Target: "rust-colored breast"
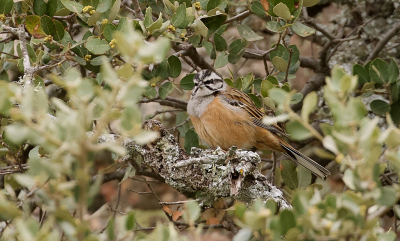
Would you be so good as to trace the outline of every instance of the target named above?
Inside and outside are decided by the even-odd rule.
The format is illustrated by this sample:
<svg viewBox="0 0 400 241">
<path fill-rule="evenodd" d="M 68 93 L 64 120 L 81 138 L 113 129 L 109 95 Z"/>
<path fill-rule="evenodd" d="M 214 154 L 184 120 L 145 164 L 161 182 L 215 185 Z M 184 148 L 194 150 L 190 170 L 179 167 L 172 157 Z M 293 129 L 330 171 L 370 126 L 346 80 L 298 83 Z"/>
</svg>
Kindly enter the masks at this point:
<svg viewBox="0 0 400 241">
<path fill-rule="evenodd" d="M 207 110 L 198 118 L 191 116 L 191 119 L 194 126 L 201 139 L 208 143 L 212 148 L 216 148 L 218 146 L 225 150 L 226 150 L 233 146 L 243 149 L 248 149 L 256 145 L 256 136 L 255 127 L 252 123 L 250 117 L 245 112 L 238 109 L 238 111 L 233 111 L 222 104 L 219 97 L 216 97 L 211 104 L 207 105 Z"/>
</svg>

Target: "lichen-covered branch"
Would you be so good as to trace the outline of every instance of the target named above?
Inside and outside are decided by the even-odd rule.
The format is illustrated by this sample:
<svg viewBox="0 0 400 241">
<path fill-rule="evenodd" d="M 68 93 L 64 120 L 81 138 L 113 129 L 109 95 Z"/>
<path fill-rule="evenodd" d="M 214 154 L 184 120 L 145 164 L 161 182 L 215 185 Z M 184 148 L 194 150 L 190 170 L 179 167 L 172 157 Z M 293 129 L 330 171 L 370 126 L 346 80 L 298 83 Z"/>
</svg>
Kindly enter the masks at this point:
<svg viewBox="0 0 400 241">
<path fill-rule="evenodd" d="M 269 183 L 264 175 L 259 172 L 256 165 L 261 161 L 259 156 L 255 153 L 250 151 L 237 150 L 233 148 L 226 152 L 220 149 L 212 150 L 213 149 L 204 150 L 196 148 L 192 148 L 192 156 L 190 157 L 179 145 L 175 140 L 174 136 L 170 134 L 160 122 L 156 120 L 149 120 L 144 123 L 144 129 L 151 131 L 156 131 L 160 133 L 160 137 L 156 140 L 144 146 L 140 146 L 130 140 L 126 140 L 122 143 L 128 150 L 130 156 L 139 155 L 143 156 L 143 164 L 147 165 L 155 172 L 164 179 L 166 183 L 180 192 L 189 197 L 198 197 L 201 203 L 212 204 L 218 197 L 232 197 L 243 202 L 250 203 L 256 199 L 261 199 L 265 200 L 272 199 L 276 201 L 281 208 L 290 208 L 290 204 L 284 199 L 281 191 Z"/>
</svg>

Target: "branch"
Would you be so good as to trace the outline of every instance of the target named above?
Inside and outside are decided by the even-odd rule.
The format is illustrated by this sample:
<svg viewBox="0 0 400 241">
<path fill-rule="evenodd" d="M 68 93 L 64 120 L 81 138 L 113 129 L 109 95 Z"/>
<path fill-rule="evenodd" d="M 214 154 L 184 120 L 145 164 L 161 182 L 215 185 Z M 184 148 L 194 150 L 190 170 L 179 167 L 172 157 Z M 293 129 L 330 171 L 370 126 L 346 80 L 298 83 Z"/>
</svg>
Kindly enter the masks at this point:
<svg viewBox="0 0 400 241">
<path fill-rule="evenodd" d="M 144 20 L 144 16 L 141 10 L 140 5 L 138 0 L 134 0 L 132 1 L 133 3 L 135 12 L 136 12 L 135 16 L 139 19 L 143 21 Z"/>
<path fill-rule="evenodd" d="M 263 50 L 249 49 L 245 49 L 245 53 L 243 55 L 244 58 L 251 59 L 255 59 L 264 60 L 264 56 L 265 56 L 265 60 L 270 61 L 269 55 L 265 55 L 265 52 L 267 52 Z M 300 57 L 299 59 L 300 63 L 300 67 L 302 67 L 312 69 L 315 71 L 319 71 L 320 61 L 311 57 Z"/>
<path fill-rule="evenodd" d="M 144 130 L 155 131 L 160 132 L 160 138 L 142 147 L 137 145 L 131 140 L 126 140 L 122 143 L 128 151 L 129 155 L 134 156 L 140 154 L 143 158 L 142 163 L 150 168 L 160 176 L 165 179 L 166 183 L 188 197 L 195 197 L 198 192 L 203 193 L 200 202 L 211 202 L 220 197 L 230 197 L 243 202 L 250 203 L 257 199 L 261 199 L 265 200 L 272 199 L 276 201 L 282 208 L 290 208 L 290 204 L 284 199 L 281 191 L 269 183 L 264 175 L 259 172 L 257 166 L 261 161 L 258 155 L 254 152 L 231 149 L 227 152 L 220 149 L 212 150 L 203 150 L 196 148 L 192 148 L 192 158 L 186 153 L 175 140 L 174 136 L 170 134 L 160 122 L 156 120 L 149 120 L 144 123 Z"/>
<path fill-rule="evenodd" d="M 244 11 L 231 18 L 230 18 L 223 23 L 224 24 L 232 22 L 236 20 L 240 20 L 244 18 L 245 18 L 251 14 L 250 10 L 245 10 L 247 11 Z"/>
<path fill-rule="evenodd" d="M 205 60 L 197 51 L 195 47 L 194 48 L 192 44 L 179 44 L 173 43 L 172 46 L 175 51 L 184 51 L 184 55 L 190 58 L 194 63 L 194 64 L 202 69 L 211 69 L 215 72 L 217 73 L 213 67 L 208 63 Z"/>
<path fill-rule="evenodd" d="M 156 98 L 152 99 L 144 98 L 138 102 L 141 103 L 145 103 L 156 102 L 160 104 L 160 105 L 173 107 L 185 110 L 187 109 L 187 102 L 170 97 L 166 97 L 166 99 Z"/>
<path fill-rule="evenodd" d="M 394 25 L 392 29 L 386 33 L 378 43 L 374 49 L 365 62 L 372 60 L 377 57 L 379 53 L 387 43 L 396 33 L 400 31 L 400 22 L 398 22 L 398 23 Z"/>
</svg>

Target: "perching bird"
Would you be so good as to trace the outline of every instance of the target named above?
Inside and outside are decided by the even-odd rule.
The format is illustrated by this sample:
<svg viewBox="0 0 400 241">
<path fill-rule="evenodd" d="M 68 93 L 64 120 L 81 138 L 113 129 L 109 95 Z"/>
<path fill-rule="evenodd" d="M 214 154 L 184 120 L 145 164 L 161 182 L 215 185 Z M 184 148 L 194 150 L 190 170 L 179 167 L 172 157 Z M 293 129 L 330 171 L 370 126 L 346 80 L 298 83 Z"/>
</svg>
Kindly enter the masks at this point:
<svg viewBox="0 0 400 241">
<path fill-rule="evenodd" d="M 254 147 L 261 149 L 268 149 L 280 152 L 296 163 L 300 164 L 322 179 L 330 175 L 329 171 L 308 157 L 291 147 L 281 136 L 287 136 L 283 130 L 277 125 L 269 125 L 263 124 L 262 120 L 265 115 L 261 110 L 257 108 L 249 96 L 242 92 L 227 85 L 223 79 L 215 73 L 210 70 L 203 70 L 194 75 L 194 82 L 195 86 L 188 104 L 187 109 L 194 127 L 200 137 L 213 148 L 220 147 L 226 151 L 233 146 L 243 149 L 248 149 Z"/>
</svg>

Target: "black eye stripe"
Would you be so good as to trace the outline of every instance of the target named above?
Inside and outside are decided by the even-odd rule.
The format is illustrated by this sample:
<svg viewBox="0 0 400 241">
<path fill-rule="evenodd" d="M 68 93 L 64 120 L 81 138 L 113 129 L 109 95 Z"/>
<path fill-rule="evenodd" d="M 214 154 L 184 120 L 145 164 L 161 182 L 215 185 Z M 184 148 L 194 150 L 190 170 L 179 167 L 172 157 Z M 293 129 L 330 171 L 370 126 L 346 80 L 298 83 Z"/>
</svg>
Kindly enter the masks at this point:
<svg viewBox="0 0 400 241">
<path fill-rule="evenodd" d="M 219 79 L 211 79 L 204 82 L 205 85 L 216 83 L 222 81 Z"/>
</svg>

